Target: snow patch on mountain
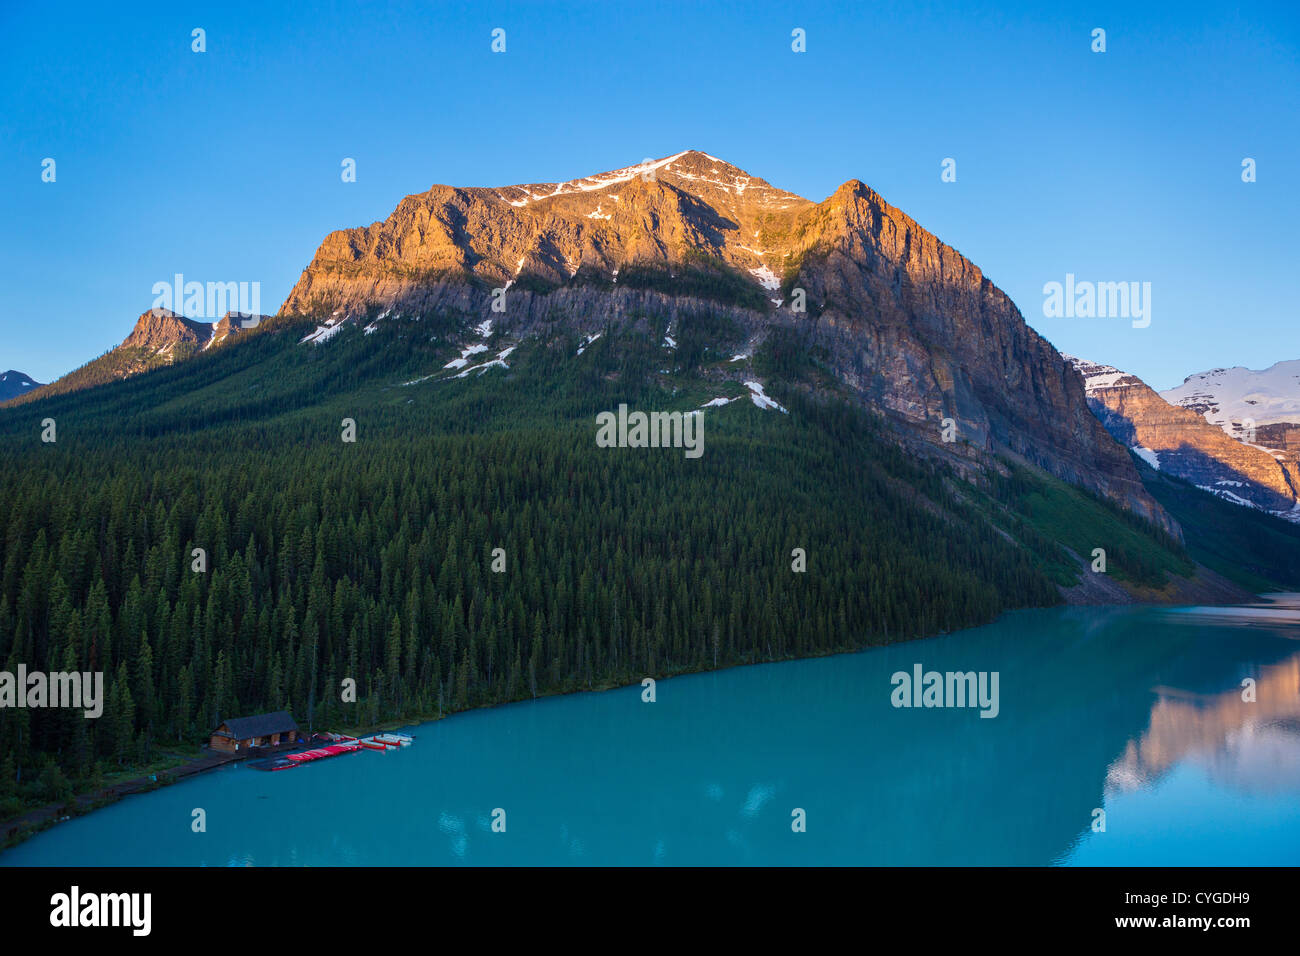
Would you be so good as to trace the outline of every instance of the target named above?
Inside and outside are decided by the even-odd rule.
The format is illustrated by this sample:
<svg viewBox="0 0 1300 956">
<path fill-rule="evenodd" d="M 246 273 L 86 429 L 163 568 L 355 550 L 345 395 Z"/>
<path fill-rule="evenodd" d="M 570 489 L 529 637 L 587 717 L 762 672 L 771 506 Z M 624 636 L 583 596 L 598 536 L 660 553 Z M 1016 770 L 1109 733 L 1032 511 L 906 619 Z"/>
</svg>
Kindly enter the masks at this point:
<svg viewBox="0 0 1300 956">
<path fill-rule="evenodd" d="M 495 367 L 509 368 L 508 363 L 504 360 L 515 350 L 516 346 L 511 346 L 499 352 L 496 358 L 480 365 L 468 368 L 454 377 L 461 378 L 467 377 L 471 372 L 481 374 L 490 368 Z"/>
<path fill-rule="evenodd" d="M 1239 506 L 1247 507 L 1252 509 L 1259 510 L 1254 503 L 1225 489 L 1219 488 L 1214 486 L 1200 485 L 1196 485 L 1199 489 L 1207 492 Z"/>
<path fill-rule="evenodd" d="M 314 332 L 310 333 L 301 340 L 300 344 L 311 343 L 315 345 L 320 345 L 332 339 L 343 327 L 347 320 L 341 321 L 332 318 L 326 320 L 325 324 L 318 326 Z"/>
<path fill-rule="evenodd" d="M 1062 356 L 1084 377 L 1085 391 L 1089 394 L 1098 389 L 1105 388 L 1124 387 L 1143 384 L 1139 378 L 1114 367 L 1063 354 Z"/>
<path fill-rule="evenodd" d="M 1242 367 L 1219 368 L 1188 376 L 1182 385 L 1160 393 L 1165 400 L 1203 415 L 1208 422 L 1221 428 L 1232 437 L 1242 439 L 1248 430 L 1242 424 L 1251 419 L 1256 426 L 1287 423 L 1300 424 L 1300 360 L 1280 361 L 1265 370 L 1254 370 Z"/>
<path fill-rule="evenodd" d="M 766 395 L 762 384 L 756 381 L 745 381 L 745 385 L 750 391 L 750 396 L 755 406 L 761 409 L 774 409 L 788 414 L 788 410 Z"/>
<path fill-rule="evenodd" d="M 748 271 L 754 276 L 762 287 L 769 291 L 775 291 L 779 289 L 780 285 L 780 281 L 773 271 L 765 265 Z"/>
<path fill-rule="evenodd" d="M 515 191 L 514 197 L 508 197 L 499 190 L 497 194 L 502 199 L 517 207 L 525 206 L 532 202 L 563 195 L 595 191 L 630 181 L 662 168 L 682 157 L 689 151 L 684 151 L 666 158 L 655 161 L 646 161 L 606 173 L 558 183 L 503 187 L 507 191 Z"/>
<path fill-rule="evenodd" d="M 363 330 L 367 336 L 377 330 L 379 322 L 386 318 L 394 311 L 390 308 L 385 310 L 381 313 L 369 324 Z"/>
<path fill-rule="evenodd" d="M 1160 470 L 1160 465 L 1158 453 L 1151 449 L 1140 446 L 1136 446 L 1130 449 L 1155 470 Z"/>
<path fill-rule="evenodd" d="M 556 183 L 537 183 L 500 187 L 493 190 L 496 198 L 518 209 L 547 199 L 597 192 L 639 179 L 653 181 L 663 176 L 717 190 L 735 199 L 758 203 L 773 209 L 786 209 L 800 198 L 773 187 L 761 179 L 749 175 L 720 159 L 696 150 L 688 150 L 657 160 L 648 159 L 636 164 L 607 172 Z M 586 213 L 587 218 L 608 219 L 598 206 L 596 211 Z M 616 202 L 617 194 L 605 193 Z"/>
<path fill-rule="evenodd" d="M 487 346 L 480 344 L 474 344 L 463 349 L 460 357 L 450 361 L 443 366 L 445 368 L 464 368 L 468 363 L 469 357 L 487 351 Z"/>
</svg>

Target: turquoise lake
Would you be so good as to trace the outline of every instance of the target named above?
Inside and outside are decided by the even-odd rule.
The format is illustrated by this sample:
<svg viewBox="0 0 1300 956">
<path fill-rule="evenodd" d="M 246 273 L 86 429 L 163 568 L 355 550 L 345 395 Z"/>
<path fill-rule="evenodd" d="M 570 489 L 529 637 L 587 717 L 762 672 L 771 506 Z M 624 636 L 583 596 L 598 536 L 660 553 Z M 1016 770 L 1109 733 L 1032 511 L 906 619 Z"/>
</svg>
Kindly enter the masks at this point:
<svg viewBox="0 0 1300 956">
<path fill-rule="evenodd" d="M 413 728 L 414 746 L 390 753 L 360 752 L 273 774 L 232 765 L 60 824 L 0 856 L 0 865 L 326 866 L 331 865 L 932 865 L 936 864 L 1293 865 L 1300 863 L 1300 601 L 1293 595 L 1265 608 L 1076 608 L 1013 612 L 988 626 L 942 637 L 827 658 L 729 669 L 659 681 L 656 703 L 644 703 L 640 686 L 533 701 L 463 714 Z M 927 671 L 998 672 L 999 712 L 989 720 L 975 708 L 895 708 L 891 675 L 919 664 Z M 191 832 L 193 809 L 206 810 L 207 832 Z M 792 811 L 806 813 L 806 832 L 792 832 Z M 494 809 L 505 810 L 506 832 L 491 829 Z M 1254 680 L 1254 701 L 1242 700 L 1246 678 Z M 1092 830 L 1097 809 L 1105 813 L 1105 832 Z"/>
</svg>

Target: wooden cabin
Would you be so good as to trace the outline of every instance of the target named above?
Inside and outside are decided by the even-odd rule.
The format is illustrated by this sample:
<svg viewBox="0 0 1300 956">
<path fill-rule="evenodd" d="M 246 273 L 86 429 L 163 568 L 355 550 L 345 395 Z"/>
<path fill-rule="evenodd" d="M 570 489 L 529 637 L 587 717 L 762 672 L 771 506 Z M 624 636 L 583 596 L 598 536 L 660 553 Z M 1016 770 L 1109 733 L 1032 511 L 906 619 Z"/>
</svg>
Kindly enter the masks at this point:
<svg viewBox="0 0 1300 956">
<path fill-rule="evenodd" d="M 224 722 L 212 733 L 209 746 L 213 750 L 226 753 L 243 753 L 255 747 L 275 746 L 298 741 L 302 735 L 298 726 L 288 711 L 279 711 L 271 713 L 241 718 L 232 718 Z"/>
</svg>

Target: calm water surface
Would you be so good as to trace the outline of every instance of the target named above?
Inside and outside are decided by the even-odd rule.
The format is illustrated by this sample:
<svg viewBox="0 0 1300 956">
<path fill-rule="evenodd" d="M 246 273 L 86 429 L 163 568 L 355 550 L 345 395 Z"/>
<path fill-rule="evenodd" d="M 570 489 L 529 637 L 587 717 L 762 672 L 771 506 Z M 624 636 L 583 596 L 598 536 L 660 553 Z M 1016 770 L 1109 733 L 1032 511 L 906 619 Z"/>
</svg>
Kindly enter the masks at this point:
<svg viewBox="0 0 1300 956">
<path fill-rule="evenodd" d="M 1300 864 L 1300 599 L 1292 595 L 1273 609 L 1078 608 L 1015 612 L 988 626 L 944 637 L 829 658 L 733 669 L 660 681 L 655 704 L 642 703 L 640 687 L 536 701 L 470 713 L 412 728 L 416 745 L 394 753 L 362 752 L 270 775 L 237 765 L 124 801 L 57 826 L 0 856 L 0 865 L 80 865 L 777 864 Z M 999 671 L 1000 713 L 983 720 L 976 709 L 895 709 L 890 675 L 919 663 L 928 671 Z M 191 812 L 200 806 L 207 812 L 207 833 L 191 833 Z M 493 809 L 506 810 L 506 833 L 491 832 Z M 807 832 L 791 832 L 793 809 L 806 811 Z M 1241 700 L 1245 678 L 1255 680 L 1255 703 Z M 1092 832 L 1095 809 L 1105 810 L 1106 832 Z"/>
</svg>

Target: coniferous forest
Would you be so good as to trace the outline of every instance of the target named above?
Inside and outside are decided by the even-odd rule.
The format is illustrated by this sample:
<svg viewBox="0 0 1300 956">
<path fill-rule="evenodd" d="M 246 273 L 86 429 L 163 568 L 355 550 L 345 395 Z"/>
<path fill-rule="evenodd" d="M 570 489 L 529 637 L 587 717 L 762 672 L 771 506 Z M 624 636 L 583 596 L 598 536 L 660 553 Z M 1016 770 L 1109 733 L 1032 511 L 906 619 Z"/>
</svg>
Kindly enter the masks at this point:
<svg viewBox="0 0 1300 956">
<path fill-rule="evenodd" d="M 0 667 L 105 673 L 106 709 L 97 721 L 66 710 L 9 709 L 0 714 L 0 817 L 66 796 L 124 768 L 143 767 L 173 747 L 194 747 L 225 718 L 288 708 L 305 729 L 344 729 L 697 670 L 855 649 L 984 623 L 1008 608 L 1054 604 L 1073 571 L 1051 530 L 1063 512 L 1087 517 L 1091 534 L 1113 537 L 1132 577 L 1154 585 L 1191 567 L 1178 543 L 1098 501 L 1023 469 L 977 486 L 910 454 L 869 415 L 817 390 L 769 383 L 789 415 L 742 400 L 705 412 L 705 453 L 694 461 L 677 449 L 608 449 L 595 446 L 595 413 L 618 406 L 688 411 L 719 395 L 745 395 L 739 384 L 711 374 L 708 349 L 698 349 L 688 372 L 662 372 L 661 330 L 650 320 L 605 334 L 578 356 L 579 337 L 563 330 L 519 345 L 506 368 L 454 380 L 441 367 L 455 353 L 456 316 L 389 322 L 371 336 L 349 328 L 323 347 L 300 343 L 304 326 L 280 320 L 237 345 L 116 384 L 0 410 Z M 45 420 L 54 419 L 57 441 L 40 441 Z M 355 679 L 357 702 L 343 702 L 341 687 Z M 343 419 L 354 421 L 356 442 L 342 441 Z M 792 569 L 801 548 L 807 571 Z"/>
</svg>

